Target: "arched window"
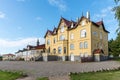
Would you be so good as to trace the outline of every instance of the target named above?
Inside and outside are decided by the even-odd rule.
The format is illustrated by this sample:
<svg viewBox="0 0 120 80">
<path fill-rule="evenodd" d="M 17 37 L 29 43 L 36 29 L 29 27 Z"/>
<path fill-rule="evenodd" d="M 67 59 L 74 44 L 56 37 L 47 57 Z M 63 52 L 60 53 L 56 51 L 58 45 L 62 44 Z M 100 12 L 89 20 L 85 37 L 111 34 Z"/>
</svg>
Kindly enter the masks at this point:
<svg viewBox="0 0 120 80">
<path fill-rule="evenodd" d="M 61 32 L 64 32 L 64 26 L 61 26 Z"/>
<path fill-rule="evenodd" d="M 54 47 L 53 52 L 55 55 L 56 53 L 56 49 Z"/>
<path fill-rule="evenodd" d="M 58 47 L 58 53 L 61 54 L 62 52 L 62 48 L 60 47 Z"/>
<path fill-rule="evenodd" d="M 64 35 L 60 35 L 59 40 L 65 40 L 65 36 Z"/>
<path fill-rule="evenodd" d="M 80 42 L 79 46 L 82 50 L 83 46 L 83 44 L 84 43 Z"/>
<path fill-rule="evenodd" d="M 88 44 L 86 40 L 84 43 L 84 48 L 88 48 Z"/>
<path fill-rule="evenodd" d="M 70 50 L 74 49 L 74 44 L 70 44 Z"/>
<path fill-rule="evenodd" d="M 86 37 L 87 33 L 86 34 L 86 30 L 81 30 L 80 33 L 81 38 L 84 37 Z"/>
<path fill-rule="evenodd" d="M 50 44 L 50 40 L 48 39 L 47 41 L 47 45 L 49 45 Z"/>
</svg>

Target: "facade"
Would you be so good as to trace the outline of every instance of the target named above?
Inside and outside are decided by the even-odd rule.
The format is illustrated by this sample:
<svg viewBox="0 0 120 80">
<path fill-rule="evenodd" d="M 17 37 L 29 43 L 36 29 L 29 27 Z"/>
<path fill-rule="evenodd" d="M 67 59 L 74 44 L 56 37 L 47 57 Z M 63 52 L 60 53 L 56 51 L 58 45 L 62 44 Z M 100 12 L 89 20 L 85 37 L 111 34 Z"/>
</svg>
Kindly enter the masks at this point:
<svg viewBox="0 0 120 80">
<path fill-rule="evenodd" d="M 49 59 L 49 56 L 52 56 L 52 59 L 65 61 L 67 60 L 74 61 L 78 61 L 82 60 L 84 61 L 85 59 L 90 60 L 94 60 L 94 56 L 95 58 L 97 54 L 99 56 L 100 60 L 105 59 L 107 58 L 108 54 L 108 33 L 109 33 L 105 28 L 104 23 L 103 21 L 95 22 L 91 21 L 90 18 L 89 13 L 87 13 L 87 17 L 83 16 L 75 22 L 76 21 L 70 21 L 62 17 L 61 18 L 58 27 L 53 29 L 53 31 L 49 30 L 48 29 L 44 37 L 45 39 L 45 47 L 48 54 L 47 55 Z"/>
<path fill-rule="evenodd" d="M 13 54 L 5 54 L 2 56 L 2 60 L 3 60 L 6 61 L 4 60 L 10 61 L 15 60 L 15 55 Z"/>
<path fill-rule="evenodd" d="M 22 50 L 20 50 L 17 52 L 16 53 L 16 60 L 21 60 L 30 61 L 43 60 L 41 59 L 42 57 L 42 53 L 45 52 L 45 44 L 43 44 L 39 45 L 39 40 L 37 40 L 37 45 L 36 46 L 28 45 L 27 46 L 27 47 Z"/>
</svg>

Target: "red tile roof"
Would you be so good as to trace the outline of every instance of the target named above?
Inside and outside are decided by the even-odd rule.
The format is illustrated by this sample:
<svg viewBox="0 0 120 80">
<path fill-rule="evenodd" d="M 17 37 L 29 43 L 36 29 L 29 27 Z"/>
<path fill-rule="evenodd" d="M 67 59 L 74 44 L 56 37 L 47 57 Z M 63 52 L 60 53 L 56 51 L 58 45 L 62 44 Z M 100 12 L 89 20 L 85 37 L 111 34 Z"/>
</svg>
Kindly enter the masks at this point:
<svg viewBox="0 0 120 80">
<path fill-rule="evenodd" d="M 95 23 L 98 25 L 102 25 L 103 23 L 103 21 L 100 21 Z"/>
<path fill-rule="evenodd" d="M 10 53 L 9 54 L 5 54 L 2 56 L 15 56 L 15 55 Z"/>
<path fill-rule="evenodd" d="M 110 32 L 106 30 L 104 25 L 103 21 L 100 21 L 95 23 L 98 25 L 98 28 L 101 24 L 103 26 L 103 30 L 108 33 Z"/>
<path fill-rule="evenodd" d="M 102 49 L 95 49 L 94 52 L 94 54 L 97 54 L 104 53 Z"/>
<path fill-rule="evenodd" d="M 43 45 L 34 46 L 35 49 L 45 49 L 45 44 L 41 44 Z"/>
<path fill-rule="evenodd" d="M 84 16 L 82 16 L 79 20 L 78 22 L 72 21 L 73 20 L 70 21 L 62 17 L 61 17 L 58 27 L 59 27 L 61 20 L 63 20 L 67 26 L 68 28 L 68 30 L 75 29 L 78 25 L 78 24 L 82 19 L 83 18 L 88 19 L 89 22 L 91 20 L 89 19 Z M 103 21 L 96 22 L 96 23 L 92 21 L 91 22 L 98 27 L 101 25 L 103 26 L 103 30 L 108 33 L 110 32 L 105 29 Z M 54 28 L 53 31 L 49 30 L 48 29 L 44 37 L 45 38 L 48 32 L 52 35 L 54 34 L 52 33 L 56 30 L 58 30 L 58 28 Z M 73 27 L 71 28 L 72 23 L 73 23 Z M 56 31 L 56 33 L 57 33 L 57 32 Z"/>
<path fill-rule="evenodd" d="M 29 47 L 28 50 L 32 50 L 41 49 L 45 49 L 45 44 L 41 44 L 43 45 L 31 46 L 27 46 Z"/>
</svg>

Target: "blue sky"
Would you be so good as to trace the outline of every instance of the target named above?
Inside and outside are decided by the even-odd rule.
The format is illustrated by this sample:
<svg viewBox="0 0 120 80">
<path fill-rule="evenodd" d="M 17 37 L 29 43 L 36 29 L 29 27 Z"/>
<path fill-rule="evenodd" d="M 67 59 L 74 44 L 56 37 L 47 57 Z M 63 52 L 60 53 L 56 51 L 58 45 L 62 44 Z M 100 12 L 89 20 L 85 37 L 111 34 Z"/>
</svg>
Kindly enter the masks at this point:
<svg viewBox="0 0 120 80">
<path fill-rule="evenodd" d="M 109 39 L 114 38 L 116 37 L 115 30 L 117 27 L 117 22 L 114 18 L 114 14 L 111 10 L 115 5 L 114 0 L 0 0 L 0 53 L 2 54 L 9 53 L 13 53 L 20 49 L 24 48 L 28 44 L 35 45 L 36 43 L 37 38 L 39 38 L 41 44 L 44 43 L 44 36 L 48 28 L 49 29 L 51 30 L 55 27 L 53 26 L 58 26 L 59 21 L 61 16 L 69 20 L 76 20 L 77 17 L 81 17 L 83 11 L 84 16 L 86 16 L 86 12 L 89 11 L 90 11 L 91 20 L 96 22 L 101 20 L 103 19 L 106 29 L 110 32 L 109 37 Z"/>
</svg>

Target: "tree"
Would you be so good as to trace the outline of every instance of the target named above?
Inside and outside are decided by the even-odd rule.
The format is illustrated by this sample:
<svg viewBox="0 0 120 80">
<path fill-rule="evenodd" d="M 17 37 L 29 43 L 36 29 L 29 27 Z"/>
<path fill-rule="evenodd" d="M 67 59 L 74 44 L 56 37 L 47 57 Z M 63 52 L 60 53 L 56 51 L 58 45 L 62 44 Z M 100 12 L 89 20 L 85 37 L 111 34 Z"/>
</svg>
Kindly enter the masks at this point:
<svg viewBox="0 0 120 80">
<path fill-rule="evenodd" d="M 110 56 L 111 54 L 115 56 L 119 56 L 120 54 L 120 31 L 117 35 L 117 37 L 114 41 L 113 39 L 109 40 L 108 45 L 109 43 L 109 52 Z"/>
<path fill-rule="evenodd" d="M 119 26 L 116 31 L 117 32 L 119 32 L 120 30 L 120 5 L 119 4 L 120 0 L 114 0 L 116 4 L 116 5 L 113 9 L 113 10 L 115 13 L 115 17 L 118 21 L 118 26 Z"/>
</svg>

